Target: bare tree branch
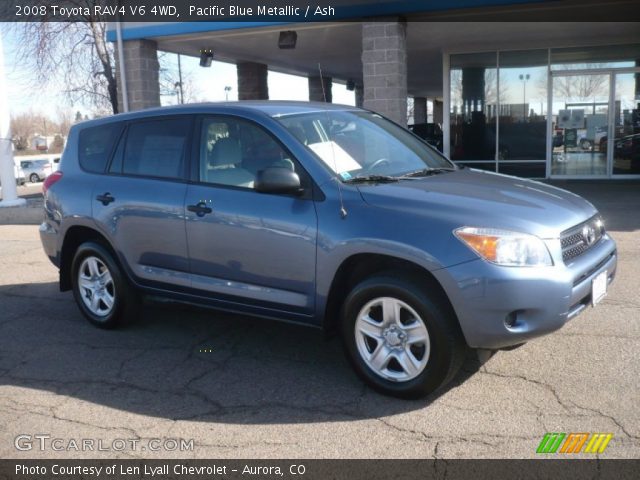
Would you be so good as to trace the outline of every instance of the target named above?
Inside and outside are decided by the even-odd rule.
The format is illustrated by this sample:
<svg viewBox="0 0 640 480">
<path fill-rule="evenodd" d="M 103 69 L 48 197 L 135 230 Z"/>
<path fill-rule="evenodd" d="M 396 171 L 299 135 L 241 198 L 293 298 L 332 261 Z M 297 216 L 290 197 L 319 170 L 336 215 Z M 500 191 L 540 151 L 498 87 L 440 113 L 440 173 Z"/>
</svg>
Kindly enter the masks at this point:
<svg viewBox="0 0 640 480">
<path fill-rule="evenodd" d="M 109 109 L 114 113 L 118 113 L 117 89 L 114 48 L 106 39 L 106 22 L 100 17 L 84 15 L 76 22 L 28 22 L 12 24 L 12 27 L 20 39 L 17 53 L 19 62 L 30 70 L 34 89 L 39 89 L 43 85 L 49 84 L 60 78 L 64 79 L 64 92 L 69 102 L 86 101 L 100 111 Z M 100 4 L 105 4 L 106 0 L 64 0 L 65 4 L 84 7 Z M 50 3 L 40 0 L 34 3 Z"/>
</svg>

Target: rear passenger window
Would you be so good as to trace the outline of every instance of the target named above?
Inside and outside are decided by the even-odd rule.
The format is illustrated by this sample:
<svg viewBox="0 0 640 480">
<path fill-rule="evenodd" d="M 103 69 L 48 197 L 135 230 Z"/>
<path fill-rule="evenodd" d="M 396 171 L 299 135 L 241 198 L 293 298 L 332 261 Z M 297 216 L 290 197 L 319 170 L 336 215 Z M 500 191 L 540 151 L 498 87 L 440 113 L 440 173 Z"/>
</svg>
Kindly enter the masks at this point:
<svg viewBox="0 0 640 480">
<path fill-rule="evenodd" d="M 149 121 L 131 124 L 128 130 L 123 162 L 123 174 L 170 178 L 184 178 L 184 155 L 186 142 L 190 127 L 190 121 L 187 117 Z"/>
<path fill-rule="evenodd" d="M 90 172 L 99 173 L 103 173 L 109 158 L 112 149 L 122 127 L 121 124 L 114 123 L 83 129 L 79 135 L 79 161 L 82 168 Z"/>
</svg>

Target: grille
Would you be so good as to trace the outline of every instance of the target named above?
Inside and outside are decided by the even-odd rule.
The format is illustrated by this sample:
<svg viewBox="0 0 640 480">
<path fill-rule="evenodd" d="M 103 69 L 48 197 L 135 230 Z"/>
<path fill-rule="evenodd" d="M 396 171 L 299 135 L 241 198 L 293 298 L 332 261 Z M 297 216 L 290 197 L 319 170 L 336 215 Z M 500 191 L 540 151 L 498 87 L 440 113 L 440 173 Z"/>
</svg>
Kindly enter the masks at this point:
<svg viewBox="0 0 640 480">
<path fill-rule="evenodd" d="M 561 241 L 563 261 L 566 263 L 571 260 L 583 254 L 600 241 L 604 233 L 604 227 L 600 216 L 595 216 L 590 219 L 566 231 L 561 234 Z"/>
</svg>

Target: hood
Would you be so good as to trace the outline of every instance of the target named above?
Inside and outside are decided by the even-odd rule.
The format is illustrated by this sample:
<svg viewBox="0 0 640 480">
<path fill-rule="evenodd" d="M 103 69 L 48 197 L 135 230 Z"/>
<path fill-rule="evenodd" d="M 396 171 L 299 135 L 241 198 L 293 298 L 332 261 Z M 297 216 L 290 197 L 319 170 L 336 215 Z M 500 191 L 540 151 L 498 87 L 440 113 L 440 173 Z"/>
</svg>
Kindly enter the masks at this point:
<svg viewBox="0 0 640 480">
<path fill-rule="evenodd" d="M 500 174 L 470 169 L 462 169 L 430 176 L 402 180 L 395 183 L 358 185 L 360 192 L 365 202 L 376 207 L 399 210 L 405 213 L 415 213 L 449 223 L 455 228 L 465 226 L 500 228 L 534 234 L 542 238 L 557 238 L 561 232 L 593 216 L 597 211 L 593 205 L 576 194 L 538 182 Z"/>
</svg>

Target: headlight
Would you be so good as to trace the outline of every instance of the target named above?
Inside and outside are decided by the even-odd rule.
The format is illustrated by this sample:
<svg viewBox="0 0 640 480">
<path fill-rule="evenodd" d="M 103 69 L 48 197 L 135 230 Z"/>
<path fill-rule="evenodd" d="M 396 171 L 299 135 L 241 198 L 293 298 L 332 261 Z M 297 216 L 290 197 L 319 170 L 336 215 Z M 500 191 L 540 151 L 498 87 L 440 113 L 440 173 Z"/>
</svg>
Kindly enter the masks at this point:
<svg viewBox="0 0 640 480">
<path fill-rule="evenodd" d="M 504 266 L 549 266 L 553 264 L 550 254 L 544 242 L 539 238 L 533 235 L 522 233 L 489 228 L 462 227 L 454 231 L 454 235 L 484 259 L 493 263 Z"/>
</svg>

